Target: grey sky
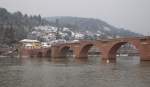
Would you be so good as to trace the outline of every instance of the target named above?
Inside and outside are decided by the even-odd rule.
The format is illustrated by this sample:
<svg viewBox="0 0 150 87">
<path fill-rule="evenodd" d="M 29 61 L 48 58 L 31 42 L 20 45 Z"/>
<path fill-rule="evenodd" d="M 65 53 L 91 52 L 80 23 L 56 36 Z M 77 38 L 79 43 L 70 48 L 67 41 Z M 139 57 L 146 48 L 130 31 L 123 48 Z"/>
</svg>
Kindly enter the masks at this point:
<svg viewBox="0 0 150 87">
<path fill-rule="evenodd" d="M 114 25 L 118 27 L 122 27 L 130 30 L 148 35 L 148 32 L 150 32 L 150 0 L 0 0 L 0 7 L 3 7 L 7 9 L 12 12 L 20 10 L 18 11 L 20 11 L 24 13 L 31 14 L 40 14 L 45 17 L 46 16 L 72 16 L 87 17 L 98 18 L 108 22 L 110 24 Z"/>
</svg>

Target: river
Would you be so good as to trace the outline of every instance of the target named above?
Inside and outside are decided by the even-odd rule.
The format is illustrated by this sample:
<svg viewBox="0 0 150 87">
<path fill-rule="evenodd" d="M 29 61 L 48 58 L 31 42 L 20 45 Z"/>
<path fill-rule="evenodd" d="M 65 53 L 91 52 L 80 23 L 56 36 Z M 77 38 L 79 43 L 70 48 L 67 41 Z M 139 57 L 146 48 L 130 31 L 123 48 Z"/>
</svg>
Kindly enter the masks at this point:
<svg viewBox="0 0 150 87">
<path fill-rule="evenodd" d="M 102 62 L 99 57 L 95 56 L 93 56 L 86 59 L 79 60 L 71 58 L 63 59 L 57 59 L 53 60 L 44 58 L 21 58 L 23 59 L 15 58 L 0 58 L 0 87 L 150 87 L 150 61 L 142 61 L 141 63 L 138 57 L 118 57 L 116 62 L 111 62 L 107 61 L 107 63 Z"/>
</svg>

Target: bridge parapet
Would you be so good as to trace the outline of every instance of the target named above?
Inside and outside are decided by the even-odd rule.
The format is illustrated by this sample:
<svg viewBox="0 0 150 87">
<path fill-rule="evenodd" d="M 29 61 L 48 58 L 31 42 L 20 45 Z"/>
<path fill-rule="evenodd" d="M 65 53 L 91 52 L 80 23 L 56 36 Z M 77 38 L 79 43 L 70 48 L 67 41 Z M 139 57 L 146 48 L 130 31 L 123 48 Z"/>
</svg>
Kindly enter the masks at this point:
<svg viewBox="0 0 150 87">
<path fill-rule="evenodd" d="M 106 39 L 102 39 L 98 41 L 114 41 L 127 40 L 135 40 L 146 39 L 150 39 L 150 36 L 145 36 L 143 37 L 128 37 L 118 38 Z"/>
</svg>

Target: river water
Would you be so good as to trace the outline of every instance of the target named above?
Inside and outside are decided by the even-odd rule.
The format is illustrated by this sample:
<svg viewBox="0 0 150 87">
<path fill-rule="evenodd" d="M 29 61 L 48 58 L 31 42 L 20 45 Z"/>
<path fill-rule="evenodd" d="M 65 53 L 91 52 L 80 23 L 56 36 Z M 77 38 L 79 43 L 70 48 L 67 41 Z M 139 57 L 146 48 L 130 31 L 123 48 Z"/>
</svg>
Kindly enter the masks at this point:
<svg viewBox="0 0 150 87">
<path fill-rule="evenodd" d="M 150 87 L 150 62 L 148 61 L 140 62 L 138 57 L 119 57 L 116 62 L 111 62 L 107 61 L 107 63 L 101 61 L 99 57 L 95 56 L 93 58 L 93 56 L 86 59 L 79 60 L 71 58 L 63 59 L 58 59 L 52 60 L 44 58 L 28 58 L 24 59 L 14 58 L 0 58 L 0 87 Z"/>
</svg>

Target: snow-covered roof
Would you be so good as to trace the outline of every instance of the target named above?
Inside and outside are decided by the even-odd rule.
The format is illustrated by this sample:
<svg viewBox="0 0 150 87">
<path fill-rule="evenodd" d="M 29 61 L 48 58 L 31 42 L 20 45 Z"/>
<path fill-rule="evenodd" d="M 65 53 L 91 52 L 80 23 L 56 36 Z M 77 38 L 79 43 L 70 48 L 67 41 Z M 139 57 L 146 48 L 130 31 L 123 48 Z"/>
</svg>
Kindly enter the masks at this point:
<svg viewBox="0 0 150 87">
<path fill-rule="evenodd" d="M 31 47 L 33 45 L 29 44 L 24 45 L 27 47 Z"/>
<path fill-rule="evenodd" d="M 28 39 L 24 39 L 18 42 L 39 42 L 41 41 L 35 40 Z"/>
</svg>

